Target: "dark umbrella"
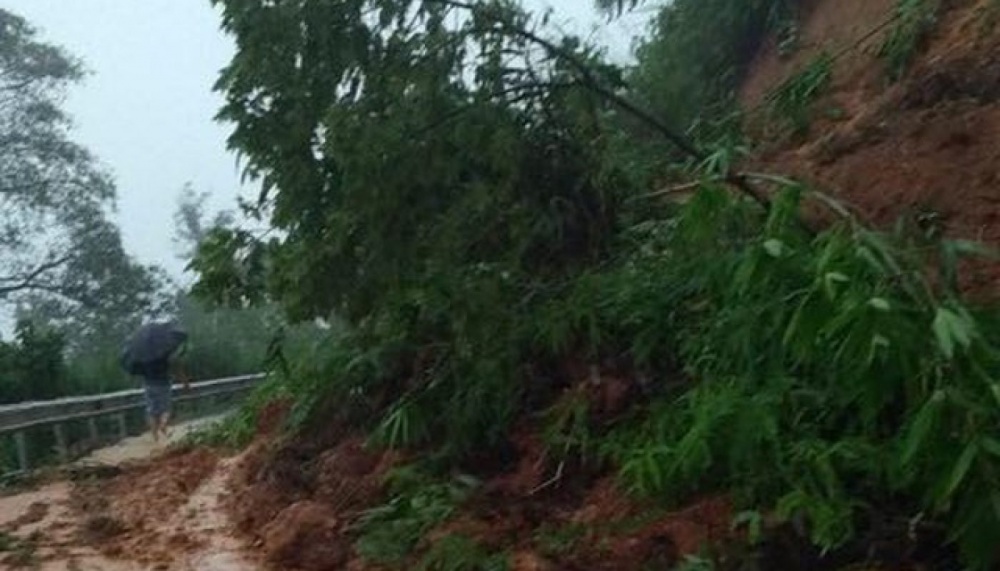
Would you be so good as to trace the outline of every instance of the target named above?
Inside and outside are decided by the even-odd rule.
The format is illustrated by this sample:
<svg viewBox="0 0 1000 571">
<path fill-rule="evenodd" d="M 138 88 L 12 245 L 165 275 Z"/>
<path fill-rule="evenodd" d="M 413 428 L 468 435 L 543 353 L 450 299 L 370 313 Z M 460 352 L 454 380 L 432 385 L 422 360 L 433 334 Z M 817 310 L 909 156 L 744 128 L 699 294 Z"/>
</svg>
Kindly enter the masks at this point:
<svg viewBox="0 0 1000 571">
<path fill-rule="evenodd" d="M 125 345 L 121 357 L 121 363 L 124 369 L 132 374 L 137 374 L 141 371 L 142 365 L 170 357 L 184 342 L 189 335 L 174 322 L 153 322 L 145 325 L 135 332 Z"/>
</svg>

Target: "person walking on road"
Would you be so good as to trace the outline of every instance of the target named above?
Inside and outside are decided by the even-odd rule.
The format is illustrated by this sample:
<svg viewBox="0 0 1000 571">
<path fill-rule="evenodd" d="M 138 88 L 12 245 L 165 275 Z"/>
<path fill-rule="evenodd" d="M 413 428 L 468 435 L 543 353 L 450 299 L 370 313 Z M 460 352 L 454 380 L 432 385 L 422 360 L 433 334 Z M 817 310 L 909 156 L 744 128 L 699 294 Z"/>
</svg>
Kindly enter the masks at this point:
<svg viewBox="0 0 1000 571">
<path fill-rule="evenodd" d="M 166 438 L 171 411 L 171 394 L 173 381 L 179 380 L 186 390 L 189 386 L 190 381 L 179 358 L 185 346 L 188 335 L 175 321 L 148 323 L 135 332 L 126 344 L 121 354 L 121 364 L 126 371 L 143 379 L 146 409 L 150 428 L 154 442 L 159 443 L 161 436 Z"/>
</svg>

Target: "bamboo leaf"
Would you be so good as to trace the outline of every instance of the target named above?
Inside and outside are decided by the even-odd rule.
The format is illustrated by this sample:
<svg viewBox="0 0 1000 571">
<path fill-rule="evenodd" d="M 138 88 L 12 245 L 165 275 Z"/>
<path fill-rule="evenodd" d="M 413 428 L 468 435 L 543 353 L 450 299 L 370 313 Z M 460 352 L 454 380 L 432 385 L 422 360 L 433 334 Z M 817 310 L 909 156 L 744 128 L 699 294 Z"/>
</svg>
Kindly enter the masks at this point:
<svg viewBox="0 0 1000 571">
<path fill-rule="evenodd" d="M 873 308 L 879 311 L 885 312 L 889 312 L 891 308 L 889 301 L 884 298 L 876 297 L 869 300 L 868 305 Z"/>
<path fill-rule="evenodd" d="M 824 277 L 824 284 L 827 294 L 830 299 L 834 299 L 836 295 L 836 284 L 849 283 L 850 278 L 841 272 L 828 272 Z"/>
<path fill-rule="evenodd" d="M 938 344 L 940 351 L 949 359 L 954 357 L 955 341 L 951 327 L 951 312 L 945 308 L 939 307 L 932 325 L 933 332 Z"/>
<path fill-rule="evenodd" d="M 952 470 L 949 478 L 942 495 L 942 499 L 946 499 L 951 497 L 966 478 L 975 460 L 980 449 L 979 441 L 975 441 L 968 444 L 963 451 Z"/>
<path fill-rule="evenodd" d="M 779 258 L 783 256 L 786 251 L 786 246 L 782 241 L 775 239 L 769 239 L 764 242 L 764 249 L 772 258 Z"/>
<path fill-rule="evenodd" d="M 994 260 L 1000 258 L 1000 252 L 993 248 L 988 247 L 982 243 L 959 239 L 957 240 L 949 240 L 945 243 L 959 255 L 976 256 Z"/>
<path fill-rule="evenodd" d="M 915 417 L 914 421 L 905 437 L 901 459 L 904 466 L 911 464 L 920 448 L 937 423 L 943 405 L 946 401 L 946 396 L 944 392 L 939 390 L 923 405 Z"/>
<path fill-rule="evenodd" d="M 1000 458 L 1000 441 L 993 438 L 986 436 L 980 437 L 980 445 L 982 446 L 983 450 Z"/>
</svg>

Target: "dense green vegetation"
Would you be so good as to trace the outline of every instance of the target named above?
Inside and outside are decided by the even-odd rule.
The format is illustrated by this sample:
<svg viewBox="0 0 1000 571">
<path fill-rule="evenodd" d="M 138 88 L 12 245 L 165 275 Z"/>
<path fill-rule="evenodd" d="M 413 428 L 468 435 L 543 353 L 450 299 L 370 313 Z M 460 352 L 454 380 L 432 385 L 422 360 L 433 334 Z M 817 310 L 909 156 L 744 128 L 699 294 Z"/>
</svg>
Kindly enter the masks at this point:
<svg viewBox="0 0 1000 571">
<path fill-rule="evenodd" d="M 544 411 L 552 453 L 600 459 L 638 494 L 671 505 L 697 492 L 727 491 L 758 523 L 764 512 L 804 524 L 799 531 L 829 553 L 866 544 L 874 530 L 904 535 L 944 530 L 971 567 L 986 568 L 996 555 L 993 539 L 1000 533 L 998 389 L 1000 329 L 993 312 L 967 304 L 955 287 L 958 257 L 979 252 L 969 243 L 937 242 L 904 227 L 887 234 L 861 227 L 831 203 L 842 220 L 817 233 L 798 222 L 798 203 L 809 190 L 781 178 L 768 202 L 747 200 L 729 171 L 739 138 L 724 124 L 748 56 L 768 32 L 778 34 L 794 50 L 794 1 L 678 0 L 662 8 L 633 71 L 617 70 L 576 39 L 552 35 L 543 22 L 509 1 L 286 2 L 216 0 L 239 51 L 217 85 L 228 100 L 220 115 L 236 126 L 230 142 L 265 188 L 250 212 L 277 231 L 264 238 L 228 228 L 213 233 L 195 257 L 199 292 L 225 304 L 276 303 L 295 319 L 341 315 L 347 328 L 291 367 L 272 390 L 298 398 L 293 424 L 303 427 L 335 410 L 384 445 L 423 451 L 423 470 L 444 475 L 472 452 L 501 446 L 516 425 Z M 448 515 L 452 483 L 440 480 L 395 490 L 391 501 L 368 516 L 358 549 L 376 560 L 400 560 L 430 523 Z M 560 365 L 578 359 L 597 365 L 610 359 L 624 365 L 648 398 L 608 425 L 593 424 L 586 400 L 569 407 L 555 397 L 574 381 Z M 804 110 L 829 79 L 831 59 L 825 57 L 777 91 L 771 102 L 799 129 L 809 119 Z M 696 198 L 682 206 L 648 199 L 651 182 L 668 171 L 699 183 Z M 432 555 L 452 549 L 492 562 L 492 557 L 457 537 Z M 690 128 L 694 141 L 675 134 Z"/>
<path fill-rule="evenodd" d="M 651 35 L 638 46 L 637 57 L 650 65 L 639 65 L 630 76 L 636 98 L 679 129 L 721 117 L 736 110 L 735 93 L 756 51 L 769 36 L 776 35 L 784 50 L 794 49 L 796 34 L 795 11 L 799 0 L 709 0 L 700 2 L 676 2 L 669 8 L 661 10 L 655 18 Z"/>
</svg>

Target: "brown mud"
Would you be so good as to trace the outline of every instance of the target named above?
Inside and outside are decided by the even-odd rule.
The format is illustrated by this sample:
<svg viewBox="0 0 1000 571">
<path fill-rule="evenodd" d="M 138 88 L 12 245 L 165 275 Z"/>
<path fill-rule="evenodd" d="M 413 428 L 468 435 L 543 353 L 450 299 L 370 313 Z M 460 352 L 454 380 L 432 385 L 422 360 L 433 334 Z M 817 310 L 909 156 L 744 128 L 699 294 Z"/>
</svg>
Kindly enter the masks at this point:
<svg viewBox="0 0 1000 571">
<path fill-rule="evenodd" d="M 995 25 L 999 6 L 990 0 L 951 0 L 943 2 L 936 25 L 908 71 L 896 84 L 889 84 L 878 50 L 889 29 L 883 25 L 893 14 L 895 0 L 813 0 L 803 14 L 801 48 L 793 57 L 782 58 L 773 45 L 764 48 L 750 69 L 741 94 L 745 106 L 759 109 L 767 93 L 823 52 L 843 54 L 834 64 L 831 84 L 814 108 L 814 120 L 806 136 L 766 138 L 748 168 L 796 177 L 837 198 L 866 223 L 886 229 L 905 218 L 921 232 L 979 241 L 992 248 L 1000 248 L 1000 29 Z M 962 287 L 977 296 L 995 298 L 999 293 L 1000 263 L 983 260 L 967 266 Z"/>
<path fill-rule="evenodd" d="M 251 571 L 260 567 L 254 553 L 239 541 L 220 504 L 228 492 L 225 485 L 236 458 L 221 458 L 217 452 L 204 449 L 163 449 L 151 446 L 147 436 L 124 441 L 117 450 L 105 450 L 94 457 L 130 459 L 119 464 L 95 464 L 92 457 L 83 465 L 67 471 L 69 479 L 46 484 L 35 490 L 0 498 L 0 569 L 27 569 L 45 571 Z"/>
<path fill-rule="evenodd" d="M 539 436 L 538 426 L 523 423 L 512 433 L 508 462 L 479 475 L 483 484 L 453 516 L 426 536 L 405 568 L 415 568 L 421 554 L 442 538 L 459 535 L 490 551 L 509 553 L 510 568 L 516 571 L 557 569 L 600 570 L 637 569 L 650 562 L 670 566 L 716 542 L 735 536 L 731 528 L 733 512 L 725 497 L 697 498 L 679 510 L 651 510 L 646 502 L 632 500 L 603 469 L 556 458 Z M 310 439 L 260 438 L 243 456 L 229 478 L 229 487 L 233 492 L 225 506 L 238 532 L 259 550 L 271 569 L 297 569 L 307 571 L 383 569 L 360 558 L 355 547 L 355 524 L 363 512 L 387 500 L 383 484 L 389 471 L 405 459 L 398 454 L 369 448 L 358 434 L 346 433 L 321 445 Z M 586 380 L 570 385 L 561 399 L 587 399 L 596 421 L 622 412 L 633 389 L 623 375 L 588 375 L 580 372 Z"/>
</svg>

